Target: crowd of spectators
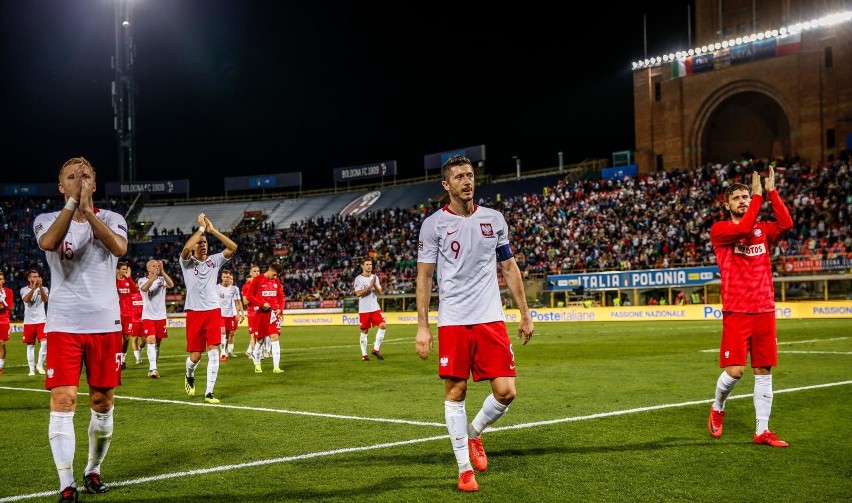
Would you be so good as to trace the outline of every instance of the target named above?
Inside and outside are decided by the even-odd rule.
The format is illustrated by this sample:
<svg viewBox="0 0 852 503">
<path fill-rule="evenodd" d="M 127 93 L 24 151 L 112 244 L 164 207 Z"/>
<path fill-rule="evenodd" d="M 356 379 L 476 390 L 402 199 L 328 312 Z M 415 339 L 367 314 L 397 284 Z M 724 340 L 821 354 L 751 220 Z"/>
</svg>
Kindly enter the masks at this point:
<svg viewBox="0 0 852 503">
<path fill-rule="evenodd" d="M 697 169 L 653 173 L 617 180 L 558 181 L 555 185 L 542 187 L 540 192 L 501 198 L 499 203 L 486 198 L 478 203 L 502 210 L 512 230 L 512 245 L 520 267 L 527 277 L 572 272 L 662 268 L 715 264 L 709 237 L 711 223 L 728 216 L 722 204 L 723 192 L 730 183 L 744 182 L 751 171 L 764 169 L 763 163 L 747 161 L 710 165 Z M 359 272 L 359 258 L 370 255 L 388 293 L 413 293 L 416 274 L 417 238 L 421 221 L 437 207 L 426 203 L 404 208 L 370 211 L 357 215 L 309 218 L 281 229 L 267 224 L 229 234 L 240 246 L 229 267 L 240 284 L 253 263 L 265 268 L 274 259 L 283 265 L 282 279 L 287 300 L 315 305 L 324 300 L 339 305 L 343 298 L 352 296 L 352 281 Z M 852 190 L 848 157 L 844 153 L 840 158 L 809 166 L 791 160 L 778 164 L 779 191 L 792 214 L 795 225 L 772 250 L 774 257 L 802 255 L 812 258 L 852 258 L 852 235 L 848 229 L 852 213 Z M 0 198 L 0 225 L 3 231 L 2 266 L 10 286 L 15 291 L 23 285 L 26 269 L 39 269 L 49 287 L 48 267 L 33 238 L 32 221 L 38 213 L 60 209 L 60 199 Z M 177 258 L 186 239 L 180 230 L 160 232 L 150 243 L 133 243 L 126 258 L 135 274 L 143 273 L 148 258 L 162 259 L 182 289 Z M 121 212 L 128 204 L 110 200 L 110 206 Z M 14 318 L 20 320 L 22 310 L 19 302 Z M 210 249 L 218 250 L 214 239 Z"/>
</svg>

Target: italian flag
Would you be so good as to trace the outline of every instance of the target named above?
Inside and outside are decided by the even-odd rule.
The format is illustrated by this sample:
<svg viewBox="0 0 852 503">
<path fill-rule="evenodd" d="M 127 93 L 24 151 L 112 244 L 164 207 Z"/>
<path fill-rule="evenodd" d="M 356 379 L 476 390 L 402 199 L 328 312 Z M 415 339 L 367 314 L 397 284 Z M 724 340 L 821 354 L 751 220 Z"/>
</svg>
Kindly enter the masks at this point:
<svg viewBox="0 0 852 503">
<path fill-rule="evenodd" d="M 793 34 L 789 34 L 777 38 L 776 47 L 776 56 L 780 56 L 798 53 L 801 51 L 801 33 L 795 33 Z"/>
</svg>

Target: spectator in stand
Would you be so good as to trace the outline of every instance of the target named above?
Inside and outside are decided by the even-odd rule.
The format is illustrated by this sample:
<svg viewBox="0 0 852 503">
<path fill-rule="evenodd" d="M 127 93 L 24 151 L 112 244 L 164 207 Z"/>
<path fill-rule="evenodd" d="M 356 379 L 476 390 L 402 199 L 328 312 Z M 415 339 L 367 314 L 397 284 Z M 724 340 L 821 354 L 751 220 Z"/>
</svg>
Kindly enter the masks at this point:
<svg viewBox="0 0 852 503">
<path fill-rule="evenodd" d="M 46 358 L 47 343 L 44 328 L 46 320 L 46 311 L 45 307 L 49 298 L 49 289 L 44 286 L 39 272 L 32 268 L 27 274 L 28 284 L 20 289 L 20 293 L 24 306 L 23 335 L 23 341 L 27 346 L 26 351 L 30 377 L 34 376 L 36 369 L 40 375 L 45 375 L 44 362 Z M 35 345 L 37 339 L 40 345 L 37 363 L 35 356 Z"/>
</svg>

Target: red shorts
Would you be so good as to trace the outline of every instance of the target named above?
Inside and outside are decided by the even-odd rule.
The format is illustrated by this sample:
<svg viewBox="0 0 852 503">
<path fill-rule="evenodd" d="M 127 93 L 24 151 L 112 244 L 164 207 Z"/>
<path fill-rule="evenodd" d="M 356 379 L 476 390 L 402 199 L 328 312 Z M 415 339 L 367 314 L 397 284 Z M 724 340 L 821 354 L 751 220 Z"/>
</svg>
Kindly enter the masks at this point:
<svg viewBox="0 0 852 503">
<path fill-rule="evenodd" d="M 142 320 L 142 336 L 147 337 L 154 335 L 158 339 L 163 339 L 168 337 L 167 332 L 167 319 L 157 320 L 147 320 Z"/>
<path fill-rule="evenodd" d="M 256 331 L 255 325 L 256 323 L 256 318 L 257 314 L 251 307 L 247 312 L 247 325 L 249 334 L 252 338 Z"/>
<path fill-rule="evenodd" d="M 360 323 L 360 330 L 367 330 L 372 327 L 381 325 L 387 321 L 380 310 L 371 312 L 363 313 L 359 313 Z"/>
<path fill-rule="evenodd" d="M 191 310 L 186 312 L 186 330 L 187 352 L 206 352 L 208 347 L 214 346 L 217 347 L 221 343 L 222 329 L 223 331 L 221 313 L 219 309 L 213 309 L 206 311 L 193 311 Z"/>
<path fill-rule="evenodd" d="M 224 329 L 226 333 L 232 332 L 236 330 L 238 326 L 237 316 L 232 316 L 230 317 L 222 317 L 222 321 L 224 326 Z"/>
<path fill-rule="evenodd" d="M 31 344 L 35 344 L 36 340 L 40 341 L 44 341 L 46 338 L 44 331 L 45 323 L 39 323 L 35 324 L 23 324 L 23 343 L 30 345 Z"/>
<path fill-rule="evenodd" d="M 775 313 L 771 312 L 754 314 L 733 312 L 723 312 L 723 326 L 722 339 L 720 347 L 720 367 L 724 368 L 728 366 L 745 366 L 747 361 L 747 354 L 751 354 L 751 367 L 773 367 L 777 365 L 777 339 Z"/>
<path fill-rule="evenodd" d="M 128 336 L 141 336 L 142 333 L 141 320 L 137 320 L 130 316 L 121 316 L 122 334 Z"/>
<path fill-rule="evenodd" d="M 468 379 L 472 373 L 473 381 L 490 380 L 499 377 L 516 377 L 515 361 L 510 341 L 504 321 L 460 326 L 443 326 L 438 329 L 439 350 L 438 348 L 439 376 L 443 378 L 452 377 L 462 379 Z"/>
<path fill-rule="evenodd" d="M 273 312 L 272 310 L 268 312 L 258 311 L 255 317 L 255 331 L 253 335 L 255 339 L 261 339 L 271 335 L 280 335 L 279 319 L 273 317 Z"/>
<path fill-rule="evenodd" d="M 89 334 L 74 334 L 63 332 L 50 332 L 46 335 L 52 349 L 47 352 L 45 389 L 51 389 L 58 386 L 79 386 L 81 373 L 84 364 L 89 387 L 114 388 L 120 385 L 123 355 L 123 342 L 121 332 Z"/>
<path fill-rule="evenodd" d="M 10 337 L 9 338 L 10 328 L 10 323 L 0 323 L 0 340 L 4 341 L 8 341 Z"/>
</svg>

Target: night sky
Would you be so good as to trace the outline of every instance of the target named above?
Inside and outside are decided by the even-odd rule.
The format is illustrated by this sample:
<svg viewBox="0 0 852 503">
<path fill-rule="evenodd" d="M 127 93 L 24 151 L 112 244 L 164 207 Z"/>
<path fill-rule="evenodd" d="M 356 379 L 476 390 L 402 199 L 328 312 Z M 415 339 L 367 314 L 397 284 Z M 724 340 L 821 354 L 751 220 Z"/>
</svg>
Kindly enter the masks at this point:
<svg viewBox="0 0 852 503">
<path fill-rule="evenodd" d="M 567 165 L 588 158 L 611 158 L 612 152 L 634 148 L 631 62 L 645 56 L 642 15 L 646 13 L 648 56 L 688 47 L 688 1 L 635 3 L 622 10 L 613 4 L 591 3 L 583 9 L 599 12 L 595 15 L 564 14 L 576 4 L 521 2 L 504 7 L 475 2 L 270 2 L 223 0 L 139 0 L 133 5 L 132 26 L 135 48 L 137 180 L 190 179 L 191 196 L 224 194 L 222 177 L 302 171 L 304 188 L 332 187 L 332 169 L 397 160 L 400 178 L 423 176 L 423 155 L 482 144 L 486 145 L 486 174 L 514 173 L 517 155 L 524 171 L 556 166 L 560 150 Z M 109 63 L 115 52 L 115 13 L 113 0 L 0 0 L 2 98 L 4 165 L 1 183 L 54 182 L 61 162 L 80 154 L 94 162 L 100 182 L 119 180 L 111 94 L 114 71 Z"/>
</svg>

